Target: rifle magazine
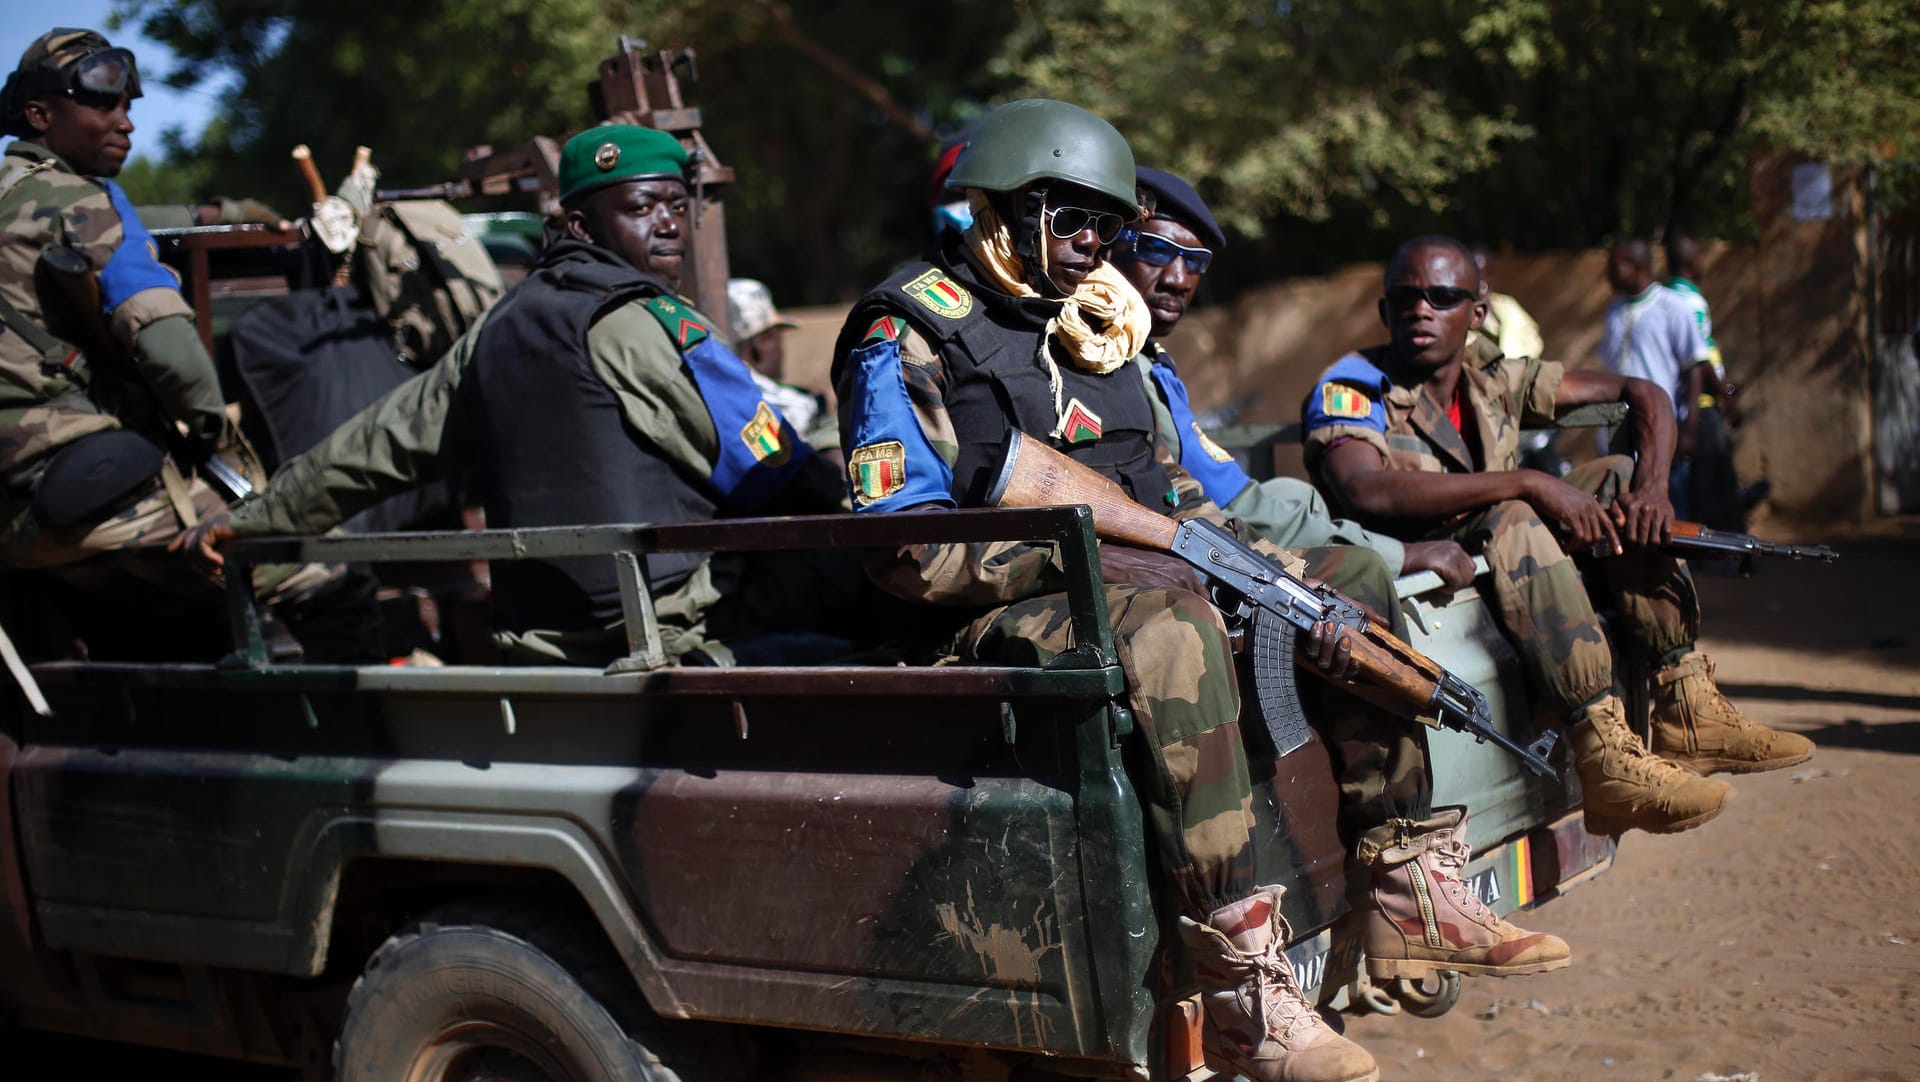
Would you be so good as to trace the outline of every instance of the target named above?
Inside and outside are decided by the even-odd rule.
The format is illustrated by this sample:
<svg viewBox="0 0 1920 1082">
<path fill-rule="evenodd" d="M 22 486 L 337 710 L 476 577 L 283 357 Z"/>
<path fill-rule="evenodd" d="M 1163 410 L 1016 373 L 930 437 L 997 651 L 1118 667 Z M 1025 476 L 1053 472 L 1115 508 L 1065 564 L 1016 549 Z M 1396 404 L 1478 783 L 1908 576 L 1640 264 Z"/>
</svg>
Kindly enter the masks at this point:
<svg viewBox="0 0 1920 1082">
<path fill-rule="evenodd" d="M 1263 609 L 1257 611 L 1249 631 L 1248 655 L 1256 701 L 1265 730 L 1273 745 L 1276 757 L 1282 757 L 1309 743 L 1311 730 L 1298 692 L 1295 653 L 1298 629 L 1284 619 Z"/>
</svg>

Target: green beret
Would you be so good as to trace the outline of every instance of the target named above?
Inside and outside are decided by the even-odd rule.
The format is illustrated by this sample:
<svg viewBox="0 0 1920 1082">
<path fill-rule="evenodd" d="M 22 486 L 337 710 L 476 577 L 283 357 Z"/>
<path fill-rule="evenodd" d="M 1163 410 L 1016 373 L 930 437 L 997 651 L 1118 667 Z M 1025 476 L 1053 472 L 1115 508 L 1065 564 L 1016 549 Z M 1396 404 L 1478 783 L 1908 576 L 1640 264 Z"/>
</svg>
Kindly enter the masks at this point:
<svg viewBox="0 0 1920 1082">
<path fill-rule="evenodd" d="M 564 202 L 614 183 L 645 179 L 670 178 L 683 180 L 689 156 L 673 136 L 660 130 L 638 126 L 614 124 L 596 127 L 580 132 L 568 140 L 561 152 L 558 178 L 560 199 Z"/>
</svg>

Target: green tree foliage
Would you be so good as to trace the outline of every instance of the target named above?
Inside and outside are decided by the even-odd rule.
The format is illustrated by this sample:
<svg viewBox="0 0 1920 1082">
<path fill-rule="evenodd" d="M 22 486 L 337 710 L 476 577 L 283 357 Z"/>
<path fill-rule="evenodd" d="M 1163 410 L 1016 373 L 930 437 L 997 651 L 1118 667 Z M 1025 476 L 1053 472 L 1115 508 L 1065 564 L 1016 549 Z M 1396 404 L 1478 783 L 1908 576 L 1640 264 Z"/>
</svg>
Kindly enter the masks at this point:
<svg viewBox="0 0 1920 1082">
<path fill-rule="evenodd" d="M 1128 135 L 1139 159 L 1206 182 L 1225 221 L 1252 236 L 1281 216 L 1320 221 L 1339 209 L 1358 210 L 1378 225 L 1399 205 L 1443 210 L 1451 180 L 1494 163 L 1497 141 L 1527 134 L 1498 108 L 1463 109 L 1424 71 L 1426 59 L 1443 50 L 1447 26 L 1431 6 L 1388 0 L 1298 0 L 1292 3 L 1254 3 L 1247 0 L 1036 0 L 999 61 L 1032 94 L 1076 100 L 1105 115 Z"/>
<path fill-rule="evenodd" d="M 1528 250 L 1593 245 L 1620 233 L 1652 234 L 1675 225 L 1722 237 L 1750 230 L 1745 188 L 1749 155 L 1767 145 L 1840 161 L 1920 157 L 1920 11 L 1908 0 L 1120 0 L 962 0 L 910 6 L 879 0 L 797 5 L 771 0 L 118 0 L 117 12 L 182 57 L 169 82 L 233 87 L 217 120 L 171 148 L 202 194 L 250 195 L 296 211 L 306 200 L 286 151 L 306 141 L 331 179 L 344 169 L 356 144 L 372 145 L 389 184 L 412 185 L 448 179 L 469 145 L 515 146 L 535 134 L 561 135 L 589 124 L 584 87 L 621 32 L 699 51 L 699 80 L 689 87 L 717 155 L 739 174 L 727 204 L 735 270 L 766 279 L 784 304 L 847 298 L 920 249 L 927 229 L 926 184 L 937 143 L 994 102 L 1038 94 L 1077 100 L 1114 120 L 1144 160 L 1189 176 L 1240 236 L 1209 280 L 1214 289 L 1381 256 L 1399 237 L 1428 228 Z"/>
</svg>

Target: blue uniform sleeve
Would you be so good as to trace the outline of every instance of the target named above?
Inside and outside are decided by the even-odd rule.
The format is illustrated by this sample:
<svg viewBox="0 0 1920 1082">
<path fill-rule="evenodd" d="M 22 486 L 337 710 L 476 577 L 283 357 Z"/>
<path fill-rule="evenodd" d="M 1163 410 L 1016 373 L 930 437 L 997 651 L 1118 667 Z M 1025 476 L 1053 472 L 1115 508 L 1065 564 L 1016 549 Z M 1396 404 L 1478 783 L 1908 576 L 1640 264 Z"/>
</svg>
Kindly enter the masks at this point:
<svg viewBox="0 0 1920 1082">
<path fill-rule="evenodd" d="M 176 273 L 159 261 L 155 242 L 122 189 L 111 180 L 101 180 L 122 225 L 124 235 L 121 243 L 99 273 L 103 309 L 109 313 L 135 294 L 153 288 L 180 289 L 180 281 Z"/>
<path fill-rule="evenodd" d="M 1309 439 L 1315 432 L 1334 428 L 1359 428 L 1386 434 L 1386 416 L 1384 396 L 1390 382 L 1381 370 L 1359 354 L 1349 354 L 1338 361 L 1327 370 L 1308 397 L 1303 427 Z"/>
<path fill-rule="evenodd" d="M 719 454 L 710 478 L 730 510 L 755 511 L 784 488 L 813 452 L 764 397 L 746 365 L 712 335 L 704 334 L 682 350 L 684 358 L 707 405 L 719 437 Z"/>
<path fill-rule="evenodd" d="M 906 384 L 900 344 L 896 337 L 880 336 L 851 351 L 847 358 L 852 374 L 845 438 L 851 494 L 857 512 L 899 510 L 925 505 L 954 506 L 952 466 L 932 445 L 913 407 Z"/>
<path fill-rule="evenodd" d="M 1180 452 L 1180 465 L 1200 483 L 1208 500 L 1222 507 L 1238 496 L 1252 481 L 1231 454 L 1206 435 L 1194 416 L 1187 389 L 1173 365 L 1163 359 L 1154 359 L 1150 373 L 1173 422 Z"/>
</svg>

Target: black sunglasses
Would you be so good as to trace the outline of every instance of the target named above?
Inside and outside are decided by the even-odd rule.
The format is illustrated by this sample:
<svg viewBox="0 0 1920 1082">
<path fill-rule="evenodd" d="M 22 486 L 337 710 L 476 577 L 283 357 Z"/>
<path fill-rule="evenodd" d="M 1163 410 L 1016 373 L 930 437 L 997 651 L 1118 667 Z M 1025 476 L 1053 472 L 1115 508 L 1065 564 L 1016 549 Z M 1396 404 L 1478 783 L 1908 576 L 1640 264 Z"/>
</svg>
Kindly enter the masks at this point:
<svg viewBox="0 0 1920 1082">
<path fill-rule="evenodd" d="M 1091 226 L 1095 231 L 1100 244 L 1104 246 L 1112 244 L 1128 220 L 1118 213 L 1097 212 L 1078 207 L 1065 206 L 1045 208 L 1042 216 L 1047 219 L 1049 231 L 1054 238 L 1070 241 Z"/>
<path fill-rule="evenodd" d="M 1452 286 L 1432 286 L 1424 288 L 1408 285 L 1398 285 L 1386 289 L 1385 297 L 1390 307 L 1400 310 L 1410 309 L 1423 298 L 1434 311 L 1449 310 L 1477 299 L 1478 291 Z"/>
<path fill-rule="evenodd" d="M 1178 258 L 1183 261 L 1188 272 L 1197 275 L 1207 273 L 1213 254 L 1210 249 L 1202 247 L 1192 248 L 1184 246 L 1156 234 L 1142 232 L 1134 227 L 1119 232 L 1114 254 L 1117 258 L 1134 260 L 1155 267 L 1165 267 Z"/>
</svg>

